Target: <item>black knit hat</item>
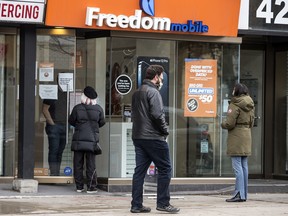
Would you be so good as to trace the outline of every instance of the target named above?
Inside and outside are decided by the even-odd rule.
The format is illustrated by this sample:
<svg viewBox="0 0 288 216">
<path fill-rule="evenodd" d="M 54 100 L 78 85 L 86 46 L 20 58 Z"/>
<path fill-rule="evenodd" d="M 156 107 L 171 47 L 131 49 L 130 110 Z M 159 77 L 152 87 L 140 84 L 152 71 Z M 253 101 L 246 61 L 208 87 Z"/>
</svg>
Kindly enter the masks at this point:
<svg viewBox="0 0 288 216">
<path fill-rule="evenodd" d="M 98 95 L 96 91 L 94 90 L 95 89 L 89 86 L 88 86 L 86 87 L 85 87 L 84 91 L 84 95 L 89 98 L 92 99 L 96 99 Z"/>
</svg>

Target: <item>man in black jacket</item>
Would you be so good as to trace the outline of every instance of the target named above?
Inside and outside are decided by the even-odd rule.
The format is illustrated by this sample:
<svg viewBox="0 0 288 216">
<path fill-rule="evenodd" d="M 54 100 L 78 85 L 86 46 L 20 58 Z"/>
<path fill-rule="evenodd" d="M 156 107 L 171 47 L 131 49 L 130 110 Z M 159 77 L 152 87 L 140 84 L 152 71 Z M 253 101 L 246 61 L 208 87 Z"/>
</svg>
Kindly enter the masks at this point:
<svg viewBox="0 0 288 216">
<path fill-rule="evenodd" d="M 172 168 L 170 160 L 169 149 L 168 143 L 166 141 L 168 134 L 168 128 L 165 117 L 162 98 L 159 91 L 163 84 L 163 67 L 159 65 L 150 65 L 147 69 L 143 85 L 132 95 L 132 120 L 133 124 L 132 131 L 132 137 L 136 155 L 136 168 L 133 176 L 131 210 L 132 213 L 146 213 L 152 210 L 148 207 L 143 206 L 143 187 L 145 175 L 152 161 L 156 166 L 158 171 L 157 198 L 157 210 L 172 213 L 176 213 L 181 210 L 170 205 L 170 195 L 169 188 L 171 177 Z"/>
</svg>

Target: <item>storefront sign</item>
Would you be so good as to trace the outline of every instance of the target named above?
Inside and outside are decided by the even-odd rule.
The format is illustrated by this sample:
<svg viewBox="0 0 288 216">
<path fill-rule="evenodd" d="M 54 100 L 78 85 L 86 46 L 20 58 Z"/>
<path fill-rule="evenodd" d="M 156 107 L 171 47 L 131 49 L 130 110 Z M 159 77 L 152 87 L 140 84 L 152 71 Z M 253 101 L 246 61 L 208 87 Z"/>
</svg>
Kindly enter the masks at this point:
<svg viewBox="0 0 288 216">
<path fill-rule="evenodd" d="M 270 31 L 275 34 L 275 31 L 281 32 L 288 31 L 288 19 L 287 15 L 288 11 L 288 1 L 286 0 L 241 0 L 241 11 L 239 23 L 239 29 L 248 30 L 256 30 L 269 32 Z"/>
<path fill-rule="evenodd" d="M 168 18 L 153 17 L 153 18 L 145 16 L 146 17 L 142 17 L 142 10 L 135 10 L 135 14 L 130 16 L 110 14 L 100 13 L 100 8 L 87 7 L 86 20 L 85 24 L 88 26 L 92 26 L 94 19 L 96 22 L 96 26 L 99 27 L 106 26 L 114 28 L 115 27 L 135 29 L 156 30 L 174 31 L 181 32 L 191 32 L 204 33 L 208 32 L 208 26 L 204 25 L 202 21 L 196 21 L 188 20 L 186 24 L 175 23 L 171 23 L 171 20 Z"/>
<path fill-rule="evenodd" d="M 185 90 L 184 113 L 184 117 L 215 117 L 217 113 L 217 60 L 207 60 L 189 59 L 185 59 Z"/>
<path fill-rule="evenodd" d="M 40 0 L 12 1 L 2 1 L 0 0 L 0 21 L 14 22 L 25 23 L 43 23 L 44 15 L 44 7 L 45 5 L 44 0 Z"/>
<path fill-rule="evenodd" d="M 174 0 L 167 1 L 165 0 L 125 0 L 125 2 L 112 0 L 87 0 L 83 1 L 73 0 L 69 0 L 69 7 L 67 7 L 67 1 L 63 0 L 49 0 L 47 3 L 47 10 L 45 24 L 49 26 L 58 26 L 82 28 L 90 28 L 97 29 L 135 31 L 143 32 L 180 33 L 185 34 L 189 33 L 213 36 L 237 36 L 238 26 L 238 21 L 240 6 L 240 0 L 217 0 L 219 1 L 204 0 L 200 1 L 196 0 L 182 0 L 181 2 Z"/>
</svg>

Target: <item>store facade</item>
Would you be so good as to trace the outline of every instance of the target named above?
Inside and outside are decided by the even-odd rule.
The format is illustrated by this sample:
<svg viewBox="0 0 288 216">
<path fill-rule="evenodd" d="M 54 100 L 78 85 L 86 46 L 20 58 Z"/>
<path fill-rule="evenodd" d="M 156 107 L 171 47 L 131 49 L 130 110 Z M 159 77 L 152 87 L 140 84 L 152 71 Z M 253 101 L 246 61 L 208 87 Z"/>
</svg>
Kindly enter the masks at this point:
<svg viewBox="0 0 288 216">
<path fill-rule="evenodd" d="M 97 157 L 96 165 L 99 182 L 110 191 L 114 190 L 109 184 L 121 184 L 129 189 L 134 167 L 134 152 L 131 137 L 131 96 L 142 81 L 146 66 L 153 64 L 160 64 L 165 68 L 164 86 L 162 93 L 170 134 L 168 140 L 170 147 L 173 166 L 173 180 L 181 179 L 190 180 L 201 178 L 210 180 L 212 176 L 223 182 L 233 176 L 230 160 L 226 155 L 226 141 L 227 133 L 219 127 L 225 115 L 228 103 L 234 83 L 240 80 L 249 86 L 257 103 L 257 115 L 263 115 L 263 108 L 260 104 L 264 101 L 262 94 L 263 83 L 255 80 L 262 72 L 263 68 L 244 74 L 240 68 L 254 66 L 250 61 L 251 53 L 241 49 L 242 38 L 237 37 L 240 1 L 221 0 L 216 3 L 208 1 L 182 1 L 180 5 L 175 1 L 166 2 L 162 0 L 152 1 L 128 1 L 123 4 L 111 1 L 70 1 L 68 6 L 62 1 L 48 0 L 45 5 L 45 18 L 42 23 L 32 23 L 23 25 L 17 21 L 5 23 L 0 29 L 11 29 L 15 32 L 9 37 L 4 34 L 3 43 L 5 57 L 2 63 L 3 76 L 1 77 L 2 93 L 1 141 L 0 171 L 3 178 L 34 178 L 40 183 L 73 183 L 73 173 L 72 154 L 70 148 L 73 129 L 67 123 L 66 144 L 62 159 L 60 176 L 50 176 L 48 157 L 49 144 L 45 130 L 46 123 L 42 111 L 43 100 L 57 98 L 57 83 L 68 93 L 66 107 L 68 114 L 78 102 L 83 88 L 88 85 L 93 86 L 98 94 L 98 103 L 104 108 L 107 124 L 99 131 L 103 154 Z M 250 174 L 263 176 L 262 121 L 258 120 L 253 129 L 253 155 L 249 158 Z M 35 52 L 26 46 L 19 46 L 19 39 L 29 44 L 34 42 Z M 21 65 L 27 61 L 36 66 L 28 69 Z M 263 57 L 263 52 L 252 53 L 256 55 L 255 61 Z M 245 63 L 239 60 L 243 53 Z"/>
<path fill-rule="evenodd" d="M 262 106 L 262 113 L 257 112 L 258 122 L 263 124 L 263 128 L 261 149 L 263 157 L 262 161 L 263 177 L 268 178 L 275 178 L 288 179 L 288 153 L 287 130 L 287 64 L 288 22 L 286 17 L 287 11 L 287 2 L 274 0 L 259 0 L 253 1 L 245 0 L 241 2 L 241 9 L 239 21 L 239 29 L 238 36 L 242 38 L 241 51 L 240 50 L 241 62 L 241 68 L 240 73 L 242 78 L 247 77 L 254 80 L 254 85 L 255 89 L 260 89 L 261 94 L 256 95 L 258 103 L 258 107 Z M 241 60 L 246 58 L 246 63 Z M 253 72 L 256 75 L 258 72 L 258 76 L 253 76 Z"/>
</svg>

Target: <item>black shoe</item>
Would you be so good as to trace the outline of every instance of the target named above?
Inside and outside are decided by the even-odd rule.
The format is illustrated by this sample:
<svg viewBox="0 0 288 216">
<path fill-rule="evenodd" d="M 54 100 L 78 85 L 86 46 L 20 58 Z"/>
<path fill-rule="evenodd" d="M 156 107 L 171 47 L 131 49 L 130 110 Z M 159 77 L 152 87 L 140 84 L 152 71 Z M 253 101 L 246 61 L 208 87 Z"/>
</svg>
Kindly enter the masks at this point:
<svg viewBox="0 0 288 216">
<path fill-rule="evenodd" d="M 93 188 L 86 191 L 88 194 L 94 194 L 98 192 L 99 191 L 95 188 Z"/>
<path fill-rule="evenodd" d="M 164 211 L 170 213 L 178 213 L 180 210 L 180 208 L 173 207 L 172 205 L 169 205 L 165 206 L 161 206 L 163 207 L 157 206 L 156 210 L 160 211 Z"/>
<path fill-rule="evenodd" d="M 85 191 L 83 187 L 82 189 L 80 188 L 76 190 L 78 193 L 81 193 Z"/>
<path fill-rule="evenodd" d="M 247 200 L 241 199 L 239 192 L 234 196 L 234 197 L 230 199 L 226 199 L 226 202 L 243 202 Z"/>
<path fill-rule="evenodd" d="M 140 208 L 136 207 L 132 207 L 130 211 L 132 213 L 147 213 L 151 212 L 151 208 L 143 206 Z"/>
</svg>

